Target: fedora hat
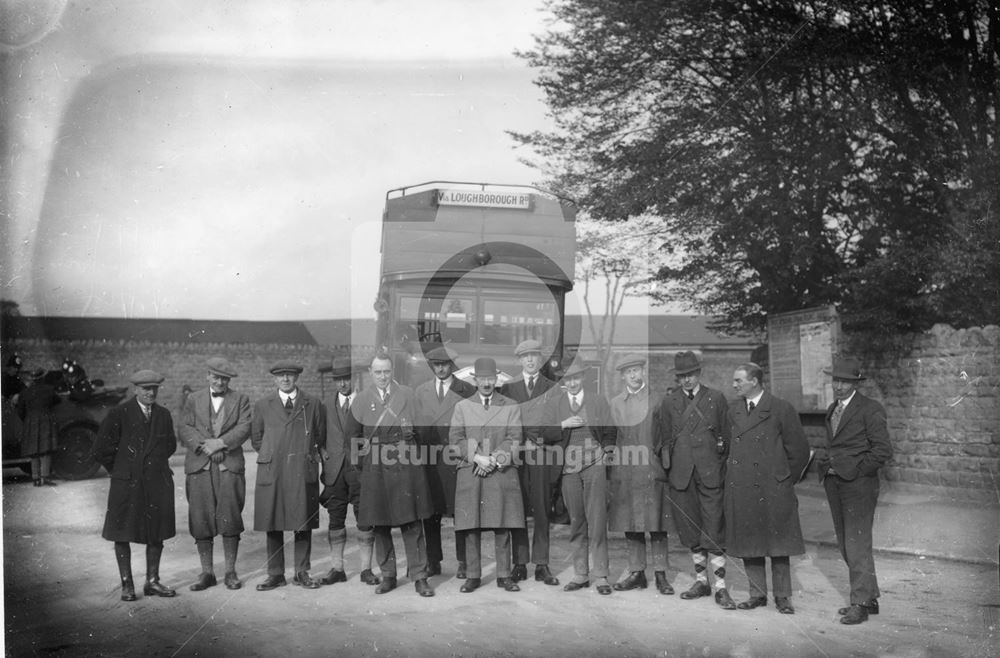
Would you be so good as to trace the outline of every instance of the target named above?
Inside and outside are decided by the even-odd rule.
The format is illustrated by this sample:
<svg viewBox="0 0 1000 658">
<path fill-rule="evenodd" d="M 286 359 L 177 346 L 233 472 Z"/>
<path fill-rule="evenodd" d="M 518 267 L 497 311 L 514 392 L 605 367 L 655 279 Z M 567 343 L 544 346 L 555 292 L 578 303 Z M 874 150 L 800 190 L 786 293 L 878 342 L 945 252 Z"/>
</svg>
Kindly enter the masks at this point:
<svg viewBox="0 0 1000 658">
<path fill-rule="evenodd" d="M 428 362 L 450 362 L 454 364 L 459 355 L 451 348 L 444 346 L 438 346 L 426 353 L 426 358 Z"/>
<path fill-rule="evenodd" d="M 566 378 L 581 375 L 587 370 L 587 366 L 580 361 L 575 359 L 573 360 L 567 360 L 564 364 L 561 369 L 562 370 L 561 377 Z"/>
<path fill-rule="evenodd" d="M 331 369 L 330 371 L 333 378 L 338 379 L 350 378 L 358 369 L 356 365 L 352 363 L 350 357 L 345 356 L 341 356 L 333 359 L 331 363 Z"/>
<path fill-rule="evenodd" d="M 840 379 L 854 381 L 860 381 L 866 379 L 862 373 L 861 362 L 855 358 L 834 356 L 832 369 L 825 369 L 824 373 L 831 376 L 836 379 Z"/>
<path fill-rule="evenodd" d="M 683 351 L 675 354 L 675 364 L 674 368 L 675 374 L 679 376 L 691 373 L 702 368 L 702 364 L 695 353 L 690 351 Z"/>
<path fill-rule="evenodd" d="M 226 359 L 219 357 L 214 357 L 207 360 L 206 364 L 210 373 L 221 377 L 232 378 L 237 377 L 237 374 L 232 366 Z"/>
</svg>

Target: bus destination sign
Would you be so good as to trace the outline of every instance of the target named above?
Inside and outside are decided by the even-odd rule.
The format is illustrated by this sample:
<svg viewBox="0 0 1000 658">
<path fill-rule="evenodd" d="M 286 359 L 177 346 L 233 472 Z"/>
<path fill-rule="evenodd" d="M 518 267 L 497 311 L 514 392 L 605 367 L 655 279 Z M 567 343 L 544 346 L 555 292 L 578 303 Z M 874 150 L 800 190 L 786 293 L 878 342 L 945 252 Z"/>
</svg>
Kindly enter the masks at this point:
<svg viewBox="0 0 1000 658">
<path fill-rule="evenodd" d="M 443 206 L 463 206 L 516 209 L 531 209 L 531 194 L 518 192 L 485 191 L 442 189 L 437 191 L 437 204 Z"/>
</svg>

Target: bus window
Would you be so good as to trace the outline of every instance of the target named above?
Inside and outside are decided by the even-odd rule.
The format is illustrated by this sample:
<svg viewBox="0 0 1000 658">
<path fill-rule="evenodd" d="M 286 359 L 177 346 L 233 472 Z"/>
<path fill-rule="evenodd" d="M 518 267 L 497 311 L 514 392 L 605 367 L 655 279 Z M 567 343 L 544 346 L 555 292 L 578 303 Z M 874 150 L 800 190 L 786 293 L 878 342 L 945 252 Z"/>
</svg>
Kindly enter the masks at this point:
<svg viewBox="0 0 1000 658">
<path fill-rule="evenodd" d="M 400 296 L 395 338 L 400 345 L 413 341 L 424 343 L 434 343 L 447 342 L 467 344 L 472 340 L 475 316 L 473 298 L 468 295 L 452 294 L 445 298 L 434 297 Z"/>
<path fill-rule="evenodd" d="M 494 299 L 484 299 L 483 304 L 483 316 L 480 345 L 515 346 L 522 341 L 531 338 L 538 340 L 544 345 L 554 345 L 558 334 L 558 309 L 553 301 Z"/>
</svg>

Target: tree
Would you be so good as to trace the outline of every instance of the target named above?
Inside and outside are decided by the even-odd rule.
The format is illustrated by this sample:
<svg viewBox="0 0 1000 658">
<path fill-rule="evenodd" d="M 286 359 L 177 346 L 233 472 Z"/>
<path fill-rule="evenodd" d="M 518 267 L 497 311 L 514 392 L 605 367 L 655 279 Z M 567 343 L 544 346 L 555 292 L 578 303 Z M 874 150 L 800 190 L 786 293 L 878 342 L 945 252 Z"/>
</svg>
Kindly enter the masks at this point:
<svg viewBox="0 0 1000 658">
<path fill-rule="evenodd" d="M 719 318 L 718 327 L 762 332 L 767 313 L 837 303 L 849 328 L 875 333 L 923 328 L 942 320 L 960 326 L 1000 321 L 1000 221 L 1000 156 L 996 139 L 1000 130 L 1000 9 L 988 0 L 913 3 L 909 0 L 692 0 L 658 1 L 558 0 L 548 4 L 556 20 L 522 56 L 534 67 L 555 123 L 555 131 L 513 135 L 534 149 L 547 186 L 574 198 L 593 215 L 621 220 L 647 212 L 661 217 L 670 239 L 666 248 L 679 262 L 660 269 L 658 299 L 683 299 Z"/>
</svg>

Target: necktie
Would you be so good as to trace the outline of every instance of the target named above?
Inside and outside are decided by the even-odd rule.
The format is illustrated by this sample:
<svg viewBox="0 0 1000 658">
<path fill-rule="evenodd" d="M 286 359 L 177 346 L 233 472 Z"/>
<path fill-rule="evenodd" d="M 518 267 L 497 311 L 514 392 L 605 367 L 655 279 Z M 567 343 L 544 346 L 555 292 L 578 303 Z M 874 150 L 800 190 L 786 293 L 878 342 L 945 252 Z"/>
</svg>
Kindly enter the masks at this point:
<svg viewBox="0 0 1000 658">
<path fill-rule="evenodd" d="M 838 401 L 832 413 L 830 421 L 831 427 L 831 433 L 835 436 L 844 410 L 844 406 L 842 402 Z"/>
<path fill-rule="evenodd" d="M 529 397 L 532 395 L 535 383 L 535 377 L 533 374 L 529 379 L 527 385 L 527 390 Z"/>
<path fill-rule="evenodd" d="M 484 409 L 488 410 L 490 405 L 490 399 L 490 397 L 483 398 Z"/>
<path fill-rule="evenodd" d="M 341 410 L 345 412 L 348 410 L 349 406 L 349 398 L 345 396 L 342 396 L 341 409 Z"/>
<path fill-rule="evenodd" d="M 693 390 L 689 390 L 684 392 L 689 400 L 693 400 L 694 396 L 694 394 Z"/>
<path fill-rule="evenodd" d="M 445 389 L 443 381 L 438 380 L 438 400 L 441 401 L 445 398 Z"/>
<path fill-rule="evenodd" d="M 146 423 L 150 420 L 151 414 L 151 408 L 143 405 L 142 409 L 145 419 Z"/>
<path fill-rule="evenodd" d="M 288 412 L 292 411 L 294 407 L 294 405 L 293 401 L 291 397 L 287 397 L 284 407 Z"/>
<path fill-rule="evenodd" d="M 571 394 L 570 399 L 570 405 L 571 411 L 575 414 L 580 411 L 581 406 L 578 400 L 577 396 L 572 396 Z"/>
<path fill-rule="evenodd" d="M 755 407 L 755 403 L 752 401 L 748 401 L 747 410 L 748 408 L 748 413 L 754 412 L 753 411 Z"/>
</svg>

